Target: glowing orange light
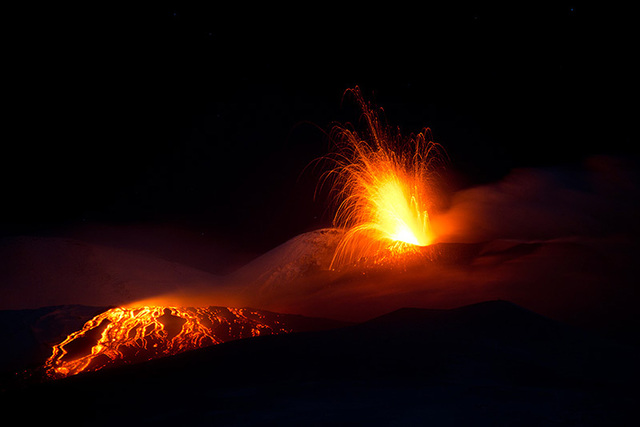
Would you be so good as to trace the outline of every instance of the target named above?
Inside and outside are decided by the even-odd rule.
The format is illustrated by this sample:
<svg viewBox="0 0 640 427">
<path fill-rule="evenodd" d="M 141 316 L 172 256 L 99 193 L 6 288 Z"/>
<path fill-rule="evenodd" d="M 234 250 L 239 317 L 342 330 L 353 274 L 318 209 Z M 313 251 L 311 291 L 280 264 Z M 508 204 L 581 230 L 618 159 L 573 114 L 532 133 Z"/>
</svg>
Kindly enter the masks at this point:
<svg viewBox="0 0 640 427">
<path fill-rule="evenodd" d="M 429 211 L 433 203 L 433 191 L 434 163 L 442 160 L 439 144 L 433 142 L 430 130 L 426 128 L 418 134 L 403 138 L 399 131 L 393 132 L 381 123 L 380 115 L 363 100 L 360 90 L 356 87 L 346 92 L 353 94 L 363 114 L 367 130 L 362 135 L 347 126 L 335 126 L 332 137 L 338 143 L 338 153 L 330 158 L 338 165 L 323 176 L 323 180 L 334 178 L 334 196 L 339 202 L 334 219 L 334 225 L 347 230 L 336 251 L 331 265 L 332 269 L 359 261 L 364 258 L 381 259 L 388 253 L 400 254 L 431 243 L 435 237 L 430 225 Z"/>
<path fill-rule="evenodd" d="M 187 308 L 156 306 L 144 306 L 132 308 L 118 307 L 105 311 L 87 322 L 82 329 L 71 334 L 61 343 L 53 347 L 53 352 L 45 364 L 45 372 L 49 378 L 61 378 L 79 373 L 98 370 L 110 365 L 137 362 L 175 354 L 231 340 L 256 336 L 292 332 L 278 319 L 279 315 L 271 312 L 269 320 L 264 313 L 255 310 L 219 307 Z"/>
</svg>

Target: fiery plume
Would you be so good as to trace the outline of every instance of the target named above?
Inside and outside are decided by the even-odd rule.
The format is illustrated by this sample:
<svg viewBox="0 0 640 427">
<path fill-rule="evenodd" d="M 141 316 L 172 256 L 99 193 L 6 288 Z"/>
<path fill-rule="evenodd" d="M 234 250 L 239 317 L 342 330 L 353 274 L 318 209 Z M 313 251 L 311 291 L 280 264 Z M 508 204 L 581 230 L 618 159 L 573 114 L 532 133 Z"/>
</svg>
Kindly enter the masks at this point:
<svg viewBox="0 0 640 427">
<path fill-rule="evenodd" d="M 337 126 L 333 129 L 332 138 L 338 146 L 337 153 L 329 158 L 337 165 L 324 175 L 322 182 L 330 178 L 333 183 L 333 195 L 337 203 L 334 225 L 347 231 L 338 246 L 331 264 L 332 269 L 370 259 L 377 263 L 389 257 L 431 244 L 435 237 L 430 223 L 429 212 L 434 204 L 434 181 L 436 166 L 443 158 L 440 145 L 434 142 L 429 128 L 405 138 L 401 134 L 382 123 L 381 114 L 364 101 L 360 91 L 357 87 L 346 92 L 353 95 L 361 111 L 366 130 L 361 134 L 349 126 Z"/>
</svg>

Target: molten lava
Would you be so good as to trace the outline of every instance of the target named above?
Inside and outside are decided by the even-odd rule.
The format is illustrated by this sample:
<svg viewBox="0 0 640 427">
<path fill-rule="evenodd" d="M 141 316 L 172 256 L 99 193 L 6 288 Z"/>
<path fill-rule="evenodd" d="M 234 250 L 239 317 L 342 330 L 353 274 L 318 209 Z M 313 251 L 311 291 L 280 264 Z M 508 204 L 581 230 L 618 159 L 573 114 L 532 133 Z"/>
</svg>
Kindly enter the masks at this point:
<svg viewBox="0 0 640 427">
<path fill-rule="evenodd" d="M 435 167 L 443 158 L 440 145 L 432 141 L 430 129 L 426 128 L 418 134 L 403 138 L 399 131 L 392 132 L 390 128 L 381 123 L 381 115 L 362 99 L 361 91 L 357 88 L 347 91 L 353 94 L 363 113 L 366 129 L 362 135 L 347 126 L 335 126 L 332 137 L 338 144 L 338 152 L 331 158 L 338 166 L 326 173 L 323 179 L 334 178 L 333 191 L 338 204 L 334 220 L 334 226 L 346 229 L 345 236 L 339 244 L 331 264 L 332 270 L 368 259 L 376 263 L 395 255 L 401 254 L 432 243 L 434 235 L 430 225 L 429 212 L 434 203 L 434 187 Z"/>
<path fill-rule="evenodd" d="M 83 372 L 99 370 L 107 366 L 149 360 L 236 339 L 265 335 L 285 333 L 293 331 L 286 324 L 285 315 L 255 310 L 218 307 L 196 308 L 186 308 L 155 306 L 147 306 L 135 308 L 113 308 L 96 316 L 87 322 L 82 329 L 71 334 L 61 343 L 53 347 L 53 353 L 45 363 L 45 374 L 51 378 L 61 378 Z"/>
</svg>

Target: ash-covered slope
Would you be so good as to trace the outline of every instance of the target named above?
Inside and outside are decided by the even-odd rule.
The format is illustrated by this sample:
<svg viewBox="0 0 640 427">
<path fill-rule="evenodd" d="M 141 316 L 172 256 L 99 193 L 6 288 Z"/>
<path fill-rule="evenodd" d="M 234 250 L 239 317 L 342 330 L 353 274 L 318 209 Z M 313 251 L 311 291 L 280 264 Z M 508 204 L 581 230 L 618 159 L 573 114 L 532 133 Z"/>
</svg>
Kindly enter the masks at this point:
<svg viewBox="0 0 640 427">
<path fill-rule="evenodd" d="M 327 331 L 272 336 L 236 341 L 150 362 L 34 386 L 2 396 L 12 409 L 39 407 L 41 415 L 62 409 L 66 420 L 73 422 L 99 419 L 105 425 L 124 418 L 129 422 L 241 425 L 270 424 L 278 425 L 323 424 L 362 424 L 509 425 L 608 424 L 623 425 L 634 409 L 638 376 L 635 366 L 638 350 L 614 345 L 506 302 L 494 301 L 451 310 L 402 309 L 361 324 Z M 29 417 L 38 417 L 38 413 L 24 412 Z M 108 401 L 109 411 L 102 410 Z"/>
</svg>

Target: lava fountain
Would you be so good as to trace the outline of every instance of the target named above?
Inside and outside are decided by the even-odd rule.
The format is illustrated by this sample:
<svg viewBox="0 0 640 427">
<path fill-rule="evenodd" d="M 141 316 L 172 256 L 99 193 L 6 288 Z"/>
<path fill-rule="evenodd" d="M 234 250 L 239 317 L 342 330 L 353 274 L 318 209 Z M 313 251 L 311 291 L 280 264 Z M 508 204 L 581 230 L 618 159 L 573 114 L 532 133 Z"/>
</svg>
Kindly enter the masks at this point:
<svg viewBox="0 0 640 427">
<path fill-rule="evenodd" d="M 356 87 L 345 92 L 353 95 L 362 112 L 365 129 L 363 133 L 359 133 L 350 126 L 335 125 L 331 135 L 337 146 L 336 153 L 325 157 L 337 165 L 322 176 L 321 185 L 329 179 L 333 183 L 331 191 L 337 206 L 333 225 L 346 231 L 335 252 L 330 269 L 336 269 L 365 261 L 378 264 L 403 254 L 431 244 L 435 237 L 430 223 L 429 212 L 435 204 L 435 181 L 437 167 L 444 159 L 442 147 L 433 141 L 430 129 L 426 127 L 419 133 L 405 137 L 382 122 L 381 110 L 374 109 L 363 98 L 360 89 Z"/>
</svg>

